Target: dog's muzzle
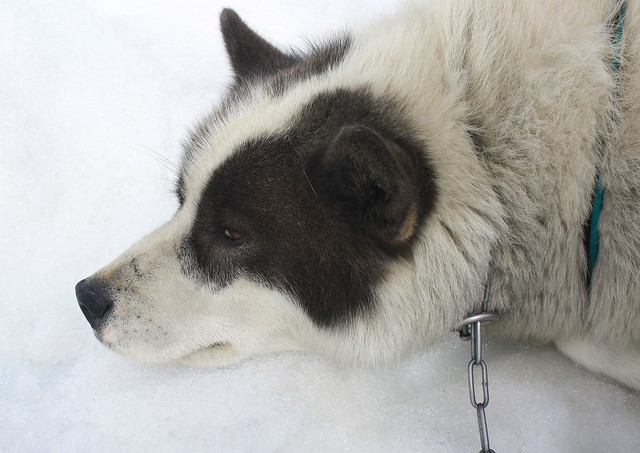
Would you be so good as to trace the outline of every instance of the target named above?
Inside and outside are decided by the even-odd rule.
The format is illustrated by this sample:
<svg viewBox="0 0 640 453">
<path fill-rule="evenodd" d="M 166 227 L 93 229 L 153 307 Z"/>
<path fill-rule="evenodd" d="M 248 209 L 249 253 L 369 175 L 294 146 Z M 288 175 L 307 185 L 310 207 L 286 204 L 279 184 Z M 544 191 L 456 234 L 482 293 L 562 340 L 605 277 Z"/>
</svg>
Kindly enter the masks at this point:
<svg viewBox="0 0 640 453">
<path fill-rule="evenodd" d="M 99 329 L 102 323 L 113 306 L 113 302 L 106 288 L 97 281 L 89 278 L 79 281 L 75 287 L 76 297 L 79 305 L 84 315 L 93 329 Z"/>
</svg>

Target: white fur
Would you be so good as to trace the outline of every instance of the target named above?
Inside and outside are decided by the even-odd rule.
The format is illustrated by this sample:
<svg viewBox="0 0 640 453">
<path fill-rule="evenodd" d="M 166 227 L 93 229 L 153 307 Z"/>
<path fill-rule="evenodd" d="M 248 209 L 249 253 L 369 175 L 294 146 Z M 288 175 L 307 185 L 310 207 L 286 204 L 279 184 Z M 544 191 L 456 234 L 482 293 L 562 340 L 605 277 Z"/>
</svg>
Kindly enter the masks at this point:
<svg viewBox="0 0 640 453">
<path fill-rule="evenodd" d="M 176 217 L 96 275 L 115 285 L 130 286 L 130 294 L 120 293 L 101 339 L 115 350 L 145 360 L 182 360 L 223 366 L 259 354 L 295 349 L 312 350 L 335 358 L 366 363 L 390 362 L 439 340 L 476 306 L 487 278 L 493 283 L 491 306 L 502 313 L 503 321 L 493 326 L 493 334 L 511 338 L 558 342 L 565 353 L 587 367 L 640 390 L 640 191 L 640 9 L 638 0 L 629 1 L 622 52 L 623 64 L 618 97 L 613 95 L 616 84 L 608 61 L 613 51 L 606 27 L 617 8 L 613 0 L 508 0 L 435 0 L 423 5 L 415 5 L 357 32 L 343 62 L 330 71 L 300 82 L 275 99 L 256 84 L 243 101 L 232 106 L 229 114 L 211 124 L 200 149 L 185 163 L 185 204 Z M 198 202 L 211 173 L 244 141 L 285 132 L 300 110 L 314 95 L 331 89 L 360 87 L 400 100 L 419 137 L 426 142 L 440 192 L 435 211 L 428 217 L 411 259 L 390 264 L 388 277 L 376 290 L 376 311 L 362 315 L 346 328 L 318 329 L 297 305 L 285 295 L 242 279 L 221 290 L 181 274 L 175 250 L 193 222 Z M 601 220 L 601 251 L 590 297 L 585 282 L 586 263 L 581 232 L 588 212 L 596 167 L 600 167 L 607 194 Z M 482 155 L 479 159 L 468 132 L 475 130 L 482 140 Z M 608 145 L 603 156 L 597 142 L 603 136 Z M 130 261 L 135 258 L 143 276 L 136 276 Z M 221 341 L 225 347 L 208 348 Z"/>
<path fill-rule="evenodd" d="M 557 343 L 558 349 L 575 361 L 591 371 L 606 375 L 629 387 L 636 389 L 640 388 L 640 377 L 637 372 L 640 367 L 640 345 L 626 342 L 617 343 L 598 343 L 591 338 L 586 340 L 575 338 L 569 341 Z"/>
</svg>

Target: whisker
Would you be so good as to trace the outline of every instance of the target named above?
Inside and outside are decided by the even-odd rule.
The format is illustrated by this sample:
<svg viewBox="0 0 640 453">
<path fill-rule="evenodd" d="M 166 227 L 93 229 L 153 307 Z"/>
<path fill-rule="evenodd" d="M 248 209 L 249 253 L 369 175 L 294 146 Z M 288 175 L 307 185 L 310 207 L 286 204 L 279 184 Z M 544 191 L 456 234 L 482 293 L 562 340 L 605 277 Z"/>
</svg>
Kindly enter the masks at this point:
<svg viewBox="0 0 640 453">
<path fill-rule="evenodd" d="M 316 198 L 318 197 L 318 195 L 309 178 L 303 166 L 302 171 L 308 183 Z M 288 138 L 289 143 L 291 146 L 294 152 L 302 159 L 302 155 L 296 148 L 293 144 L 290 138 Z"/>
<path fill-rule="evenodd" d="M 180 171 L 180 165 L 165 156 L 159 152 L 145 145 L 138 145 L 140 146 L 148 151 L 147 155 L 155 157 L 159 162 L 163 164 L 167 170 L 169 170 L 176 175 L 178 175 Z"/>
<path fill-rule="evenodd" d="M 303 167 L 303 173 L 308 183 L 314 194 L 317 199 L 318 195 L 309 178 L 306 172 Z"/>
</svg>

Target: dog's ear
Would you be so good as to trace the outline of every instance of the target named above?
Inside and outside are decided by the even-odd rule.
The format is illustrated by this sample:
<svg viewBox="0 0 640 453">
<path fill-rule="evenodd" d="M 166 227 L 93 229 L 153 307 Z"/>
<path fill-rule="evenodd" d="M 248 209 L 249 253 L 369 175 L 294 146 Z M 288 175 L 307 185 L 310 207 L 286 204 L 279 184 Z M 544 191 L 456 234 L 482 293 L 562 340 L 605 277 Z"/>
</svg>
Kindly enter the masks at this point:
<svg viewBox="0 0 640 453">
<path fill-rule="evenodd" d="M 399 144 L 385 138 L 371 128 L 364 126 L 346 126 L 341 129 L 328 146 L 312 155 L 307 164 L 307 174 L 316 193 L 338 208 L 341 217 L 345 219 L 353 226 L 361 230 L 385 250 L 394 250 L 409 242 L 417 228 L 420 215 L 420 199 L 417 177 L 418 172 L 405 150 Z"/>
<path fill-rule="evenodd" d="M 235 11 L 226 7 L 220 15 L 220 25 L 226 49 L 237 81 L 241 81 L 256 75 L 269 74 L 293 65 L 299 60 L 297 57 L 285 54 L 272 45 L 247 26 Z"/>
</svg>

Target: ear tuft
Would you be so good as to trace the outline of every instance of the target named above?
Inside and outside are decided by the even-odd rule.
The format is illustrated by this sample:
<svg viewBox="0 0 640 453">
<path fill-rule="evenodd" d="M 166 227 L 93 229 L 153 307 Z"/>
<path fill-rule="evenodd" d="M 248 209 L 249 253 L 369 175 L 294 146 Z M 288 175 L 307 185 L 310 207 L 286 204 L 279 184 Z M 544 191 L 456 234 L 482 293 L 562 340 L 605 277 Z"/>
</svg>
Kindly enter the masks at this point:
<svg viewBox="0 0 640 453">
<path fill-rule="evenodd" d="M 342 217 L 369 236 L 385 250 L 391 250 L 408 243 L 413 236 L 418 226 L 420 214 L 420 198 L 417 177 L 418 173 L 407 153 L 396 143 L 383 137 L 372 129 L 365 126 L 346 126 L 341 129 L 327 148 L 318 152 L 309 160 L 307 172 L 316 191 L 329 202 L 337 206 Z"/>
<path fill-rule="evenodd" d="M 299 60 L 297 57 L 288 55 L 282 52 L 261 37 L 244 23 L 238 14 L 233 9 L 225 8 L 220 15 L 220 25 L 225 45 L 230 61 L 238 82 L 257 75 L 270 74 L 295 64 Z"/>
</svg>

